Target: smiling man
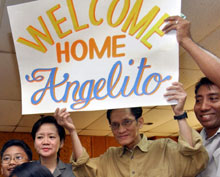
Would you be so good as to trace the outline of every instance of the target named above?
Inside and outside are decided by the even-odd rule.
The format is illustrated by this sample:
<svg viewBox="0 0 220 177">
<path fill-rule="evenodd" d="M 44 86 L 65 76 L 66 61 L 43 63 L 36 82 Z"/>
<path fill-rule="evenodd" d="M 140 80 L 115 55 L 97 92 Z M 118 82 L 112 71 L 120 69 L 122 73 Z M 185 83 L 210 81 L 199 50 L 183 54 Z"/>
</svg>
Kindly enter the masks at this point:
<svg viewBox="0 0 220 177">
<path fill-rule="evenodd" d="M 209 155 L 209 162 L 207 168 L 197 177 L 209 177 L 211 176 L 216 177 L 220 177 L 220 88 L 215 85 L 212 81 L 205 77 L 204 77 L 200 79 L 200 80 L 197 84 L 195 90 L 195 96 L 196 102 L 194 106 L 194 111 L 198 120 L 204 128 L 201 132 L 201 134 L 203 138 L 203 143 L 207 150 Z"/>
<path fill-rule="evenodd" d="M 1 174 L 5 177 L 9 177 L 14 168 L 19 165 L 25 162 L 31 161 L 32 159 L 32 152 L 30 148 L 24 141 L 20 140 L 13 139 L 6 142 L 3 146 L 1 150 Z"/>
<path fill-rule="evenodd" d="M 169 101 L 172 100 L 177 100 L 177 104 L 172 106 L 174 113 L 174 119 L 176 120 L 179 127 L 179 138 L 178 143 L 170 139 L 160 139 L 152 141 L 147 139 L 144 134 L 140 134 L 140 130 L 144 124 L 144 120 L 142 116 L 142 108 L 140 107 L 107 110 L 107 118 L 113 134 L 115 138 L 122 147 L 111 147 L 101 156 L 94 158 L 90 158 L 88 154 L 82 146 L 75 127 L 70 116 L 70 113 L 66 112 L 66 109 L 57 109 L 55 115 L 57 122 L 68 130 L 70 134 L 72 142 L 73 158 L 72 163 L 74 172 L 76 176 L 97 177 L 156 177 L 160 176 L 167 177 L 193 177 L 203 170 L 208 160 L 208 155 L 203 146 L 201 136 L 189 126 L 186 120 L 187 116 L 186 112 L 184 112 L 183 108 L 186 98 L 186 93 L 183 88 L 181 83 L 175 82 L 171 86 L 167 88 L 167 92 L 165 95 Z M 161 119 L 164 117 L 161 114 Z"/>
<path fill-rule="evenodd" d="M 190 31 L 191 22 L 178 16 L 171 16 L 164 21 L 168 22 L 163 29 L 164 33 L 168 33 L 173 30 L 176 30 L 177 41 L 178 41 L 181 47 L 183 47 L 197 64 L 206 77 L 203 78 L 197 83 L 195 91 L 196 97 L 196 102 L 194 107 L 194 111 L 197 117 L 197 118 L 204 128 L 201 132 L 203 139 L 203 143 L 207 150 L 209 155 L 209 162 L 207 168 L 197 177 L 220 177 L 220 114 L 220 58 L 203 48 L 198 45 L 192 38 Z"/>
</svg>

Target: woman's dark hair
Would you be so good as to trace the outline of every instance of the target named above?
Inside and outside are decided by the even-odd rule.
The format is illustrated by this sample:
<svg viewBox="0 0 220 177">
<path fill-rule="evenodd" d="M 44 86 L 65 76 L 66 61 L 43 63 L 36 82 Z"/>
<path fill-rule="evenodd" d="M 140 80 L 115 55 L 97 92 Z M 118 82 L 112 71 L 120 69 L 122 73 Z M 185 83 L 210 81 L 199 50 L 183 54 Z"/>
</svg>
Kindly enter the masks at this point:
<svg viewBox="0 0 220 177">
<path fill-rule="evenodd" d="M 60 139 L 60 142 L 64 142 L 66 133 L 65 134 L 65 129 L 57 123 L 56 119 L 52 116 L 46 116 L 41 118 L 36 122 L 35 123 L 32 128 L 32 132 L 31 133 L 33 140 L 35 140 L 37 131 L 38 131 L 40 127 L 44 124 L 52 124 L 56 126 Z M 57 154 L 58 154 L 58 158 L 59 157 L 60 149 Z"/>
<path fill-rule="evenodd" d="M 9 147 L 13 146 L 17 146 L 22 148 L 26 154 L 28 158 L 29 161 L 33 160 L 32 159 L 32 152 L 30 148 L 23 140 L 13 139 L 8 141 L 3 145 L 3 146 L 0 153 L 1 157 L 2 160 L 2 158 L 4 153 Z"/>
<path fill-rule="evenodd" d="M 197 83 L 195 87 L 195 95 L 197 95 L 199 88 L 204 85 L 209 87 L 216 84 L 213 83 L 213 82 L 206 77 L 202 77 Z"/>
<path fill-rule="evenodd" d="M 52 173 L 44 166 L 36 162 L 28 162 L 24 163 L 15 167 L 15 168 L 12 172 L 9 177 L 53 177 Z"/>
<path fill-rule="evenodd" d="M 135 119 L 138 120 L 142 115 L 142 108 L 140 107 L 135 107 L 131 108 L 128 109 L 130 109 L 133 116 L 135 116 Z M 111 118 L 110 120 L 111 114 L 114 109 L 110 109 L 108 110 L 107 111 L 107 118 L 110 125 L 111 123 Z"/>
</svg>

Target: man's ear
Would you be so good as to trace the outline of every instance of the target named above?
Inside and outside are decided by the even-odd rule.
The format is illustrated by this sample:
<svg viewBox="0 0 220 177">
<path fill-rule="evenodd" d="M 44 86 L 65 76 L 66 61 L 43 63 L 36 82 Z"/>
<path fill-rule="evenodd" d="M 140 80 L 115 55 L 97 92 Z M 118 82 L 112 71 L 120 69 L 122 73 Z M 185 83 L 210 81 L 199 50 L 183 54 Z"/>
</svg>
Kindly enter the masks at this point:
<svg viewBox="0 0 220 177">
<path fill-rule="evenodd" d="M 144 118 L 142 117 L 141 116 L 138 120 L 139 128 L 142 128 L 144 124 Z"/>
<path fill-rule="evenodd" d="M 3 175 L 3 171 L 2 166 L 1 164 L 1 175 Z"/>
</svg>

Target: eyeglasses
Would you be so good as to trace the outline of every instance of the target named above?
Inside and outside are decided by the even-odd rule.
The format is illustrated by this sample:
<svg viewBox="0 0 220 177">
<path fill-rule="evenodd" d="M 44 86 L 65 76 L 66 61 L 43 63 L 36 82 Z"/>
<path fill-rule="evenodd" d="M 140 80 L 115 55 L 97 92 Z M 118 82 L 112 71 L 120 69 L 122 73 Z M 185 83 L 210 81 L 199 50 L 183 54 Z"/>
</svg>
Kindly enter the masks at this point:
<svg viewBox="0 0 220 177">
<path fill-rule="evenodd" d="M 3 156 L 2 161 L 3 164 L 9 164 L 10 163 L 12 159 L 17 163 L 21 162 L 26 158 L 24 157 L 20 154 L 16 154 L 13 158 L 10 156 L 9 155 Z"/>
<path fill-rule="evenodd" d="M 118 130 L 120 126 L 120 125 L 126 128 L 130 128 L 128 127 L 136 120 L 128 119 L 124 119 L 121 123 L 113 122 L 112 122 L 110 126 L 112 130 Z"/>
</svg>

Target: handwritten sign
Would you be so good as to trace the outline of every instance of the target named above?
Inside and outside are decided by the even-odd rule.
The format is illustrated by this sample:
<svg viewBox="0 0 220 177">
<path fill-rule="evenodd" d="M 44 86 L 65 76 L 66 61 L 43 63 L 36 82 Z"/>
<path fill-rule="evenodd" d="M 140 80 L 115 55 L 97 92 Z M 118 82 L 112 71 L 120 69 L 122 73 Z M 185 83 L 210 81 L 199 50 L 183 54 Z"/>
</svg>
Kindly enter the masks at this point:
<svg viewBox="0 0 220 177">
<path fill-rule="evenodd" d="M 10 20 L 19 68 L 22 91 L 22 114 L 28 114 L 54 112 L 56 107 L 65 107 L 70 111 L 81 111 L 140 106 L 165 105 L 169 104 L 163 97 L 166 87 L 170 85 L 174 81 L 178 81 L 178 70 L 179 66 L 178 55 L 178 45 L 176 39 L 175 32 L 165 35 L 161 30 L 164 25 L 164 19 L 171 15 L 179 15 L 181 1 L 173 0 L 69 0 L 42 0 L 8 7 L 8 11 Z"/>
</svg>

